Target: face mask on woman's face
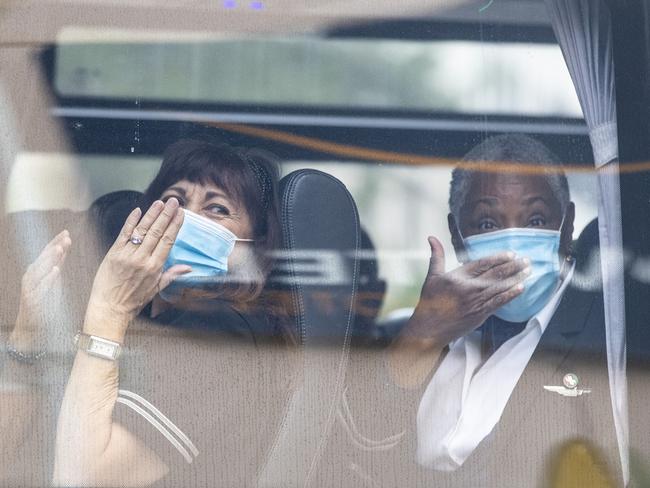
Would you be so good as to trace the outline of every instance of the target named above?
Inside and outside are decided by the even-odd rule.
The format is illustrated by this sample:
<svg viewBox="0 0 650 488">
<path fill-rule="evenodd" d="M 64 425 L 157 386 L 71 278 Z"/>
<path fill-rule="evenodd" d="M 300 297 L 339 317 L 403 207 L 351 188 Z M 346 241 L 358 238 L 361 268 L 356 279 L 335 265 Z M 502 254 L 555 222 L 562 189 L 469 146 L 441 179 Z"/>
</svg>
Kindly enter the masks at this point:
<svg viewBox="0 0 650 488">
<path fill-rule="evenodd" d="M 511 228 L 472 236 L 462 239 L 468 256 L 472 261 L 507 251 L 512 251 L 520 258 L 530 258 L 531 273 L 524 282 L 524 290 L 520 295 L 497 310 L 493 315 L 510 322 L 522 322 L 527 321 L 536 314 L 546 305 L 556 289 L 560 279 L 559 249 L 561 232 L 552 230 L 527 228 Z"/>
<path fill-rule="evenodd" d="M 188 210 L 184 210 L 184 220 L 175 242 L 164 265 L 164 270 L 179 264 L 192 266 L 192 271 L 175 279 L 169 286 L 160 292 L 160 296 L 167 301 L 173 302 L 182 296 L 184 290 L 191 288 L 200 288 L 214 284 L 215 278 L 224 276 L 228 271 L 228 259 L 232 252 L 237 241 L 254 242 L 250 239 L 239 239 L 229 230 L 223 226 Z"/>
</svg>

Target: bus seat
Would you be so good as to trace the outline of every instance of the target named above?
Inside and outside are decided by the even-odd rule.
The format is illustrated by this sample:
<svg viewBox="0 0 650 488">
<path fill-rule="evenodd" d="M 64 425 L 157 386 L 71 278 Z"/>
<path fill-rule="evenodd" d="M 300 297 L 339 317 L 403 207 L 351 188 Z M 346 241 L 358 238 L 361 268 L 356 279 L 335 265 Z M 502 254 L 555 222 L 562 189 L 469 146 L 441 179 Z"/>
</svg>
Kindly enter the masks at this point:
<svg viewBox="0 0 650 488">
<path fill-rule="evenodd" d="M 272 285 L 277 289 L 284 289 L 289 296 L 292 307 L 289 320 L 302 350 L 296 372 L 299 378 L 286 406 L 285 414 L 274 444 L 260 473 L 257 484 L 261 487 L 300 487 L 307 486 L 328 437 L 342 393 L 349 354 L 349 343 L 354 317 L 353 307 L 358 284 L 360 233 L 359 219 L 355 203 L 345 186 L 335 178 L 318 170 L 302 169 L 289 174 L 280 181 L 280 212 L 283 235 L 283 254 L 277 261 L 279 270 L 273 275 Z"/>
<path fill-rule="evenodd" d="M 95 222 L 97 231 L 100 237 L 100 242 L 106 252 L 111 245 L 119 233 L 129 213 L 140 204 L 143 195 L 141 192 L 129 190 L 121 190 L 109 193 L 100 197 L 93 202 L 89 210 L 91 221 Z"/>
</svg>

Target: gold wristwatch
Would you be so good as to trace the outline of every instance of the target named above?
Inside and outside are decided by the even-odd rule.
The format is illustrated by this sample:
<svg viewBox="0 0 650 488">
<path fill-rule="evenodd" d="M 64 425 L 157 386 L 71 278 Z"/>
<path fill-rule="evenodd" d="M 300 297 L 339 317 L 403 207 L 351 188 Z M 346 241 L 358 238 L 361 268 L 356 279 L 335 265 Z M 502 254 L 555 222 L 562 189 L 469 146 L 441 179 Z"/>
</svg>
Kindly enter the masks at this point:
<svg viewBox="0 0 650 488">
<path fill-rule="evenodd" d="M 92 356 L 114 361 L 118 359 L 122 348 L 120 344 L 116 342 L 96 336 L 78 332 L 74 337 L 74 342 L 78 349 L 83 351 Z"/>
</svg>

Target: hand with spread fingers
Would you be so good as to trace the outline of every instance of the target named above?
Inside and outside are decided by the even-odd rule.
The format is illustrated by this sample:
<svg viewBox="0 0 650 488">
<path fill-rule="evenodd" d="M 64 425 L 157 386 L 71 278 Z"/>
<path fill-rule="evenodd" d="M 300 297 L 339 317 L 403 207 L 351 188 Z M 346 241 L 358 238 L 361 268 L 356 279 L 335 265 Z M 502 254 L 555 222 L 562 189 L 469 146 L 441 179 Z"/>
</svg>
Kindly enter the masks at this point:
<svg viewBox="0 0 650 488">
<path fill-rule="evenodd" d="M 530 273 L 530 262 L 526 259 L 517 259 L 513 253 L 506 252 L 467 263 L 449 272 L 444 271 L 445 256 L 442 244 L 434 237 L 428 237 L 431 253 L 429 268 L 422 289 L 420 299 L 413 314 L 393 344 L 389 359 L 394 378 L 402 387 L 417 387 L 431 371 L 446 346 L 450 343 L 477 328 L 495 311 L 521 294 L 524 288 L 523 282 Z"/>
<path fill-rule="evenodd" d="M 514 253 L 510 252 L 501 253 L 475 261 L 470 261 L 445 274 L 444 267 L 445 257 L 443 247 L 435 237 L 430 237 L 431 257 L 429 267 L 418 304 L 404 332 L 414 338 L 422 338 L 443 346 L 475 329 L 500 307 L 517 297 L 524 289 L 523 282 L 530 273 L 530 261 L 525 258 L 517 259 Z"/>
<path fill-rule="evenodd" d="M 51 302 L 52 296 L 56 294 L 60 285 L 61 269 L 65 261 L 72 243 L 68 230 L 63 230 L 48 243 L 34 262 L 28 267 L 21 280 L 21 287 L 20 302 L 16 322 L 9 341 L 20 352 L 30 352 L 42 347 L 45 321 L 47 316 L 51 311 L 47 309 L 47 304 Z"/>
<path fill-rule="evenodd" d="M 190 266 L 176 265 L 163 272 L 163 266 L 176 238 L 183 221 L 183 213 L 176 198 L 171 198 L 165 203 L 157 199 L 141 219 L 141 212 L 139 208 L 133 210 L 128 217 L 116 240 L 99 267 L 93 285 L 86 314 L 84 332 L 97 335 L 121 343 L 129 323 L 155 295 L 165 288 L 177 277 L 191 271 Z"/>
</svg>

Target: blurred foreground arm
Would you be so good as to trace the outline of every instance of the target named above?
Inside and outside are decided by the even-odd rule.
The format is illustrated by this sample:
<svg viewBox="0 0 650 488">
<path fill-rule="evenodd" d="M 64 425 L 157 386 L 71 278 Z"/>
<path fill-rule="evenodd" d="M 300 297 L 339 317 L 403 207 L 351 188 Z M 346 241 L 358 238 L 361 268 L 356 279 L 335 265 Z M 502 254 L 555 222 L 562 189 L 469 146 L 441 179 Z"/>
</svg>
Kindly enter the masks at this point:
<svg viewBox="0 0 650 488">
<path fill-rule="evenodd" d="M 21 448 L 33 432 L 39 430 L 38 426 L 43 417 L 40 412 L 46 403 L 42 389 L 43 365 L 50 341 L 47 328 L 48 317 L 57 312 L 56 301 L 61 299 L 61 288 L 60 271 L 64 263 L 71 245 L 71 241 L 68 231 L 64 230 L 48 243 L 34 262 L 29 265 L 21 279 L 19 308 L 14 326 L 8 337 L 3 342 L 3 366 L 0 372 L 0 435 L 4 441 L 0 445 L 0 479 L 16 483 L 15 476 L 22 471 L 21 464 L 22 460 L 18 458 Z"/>
</svg>

